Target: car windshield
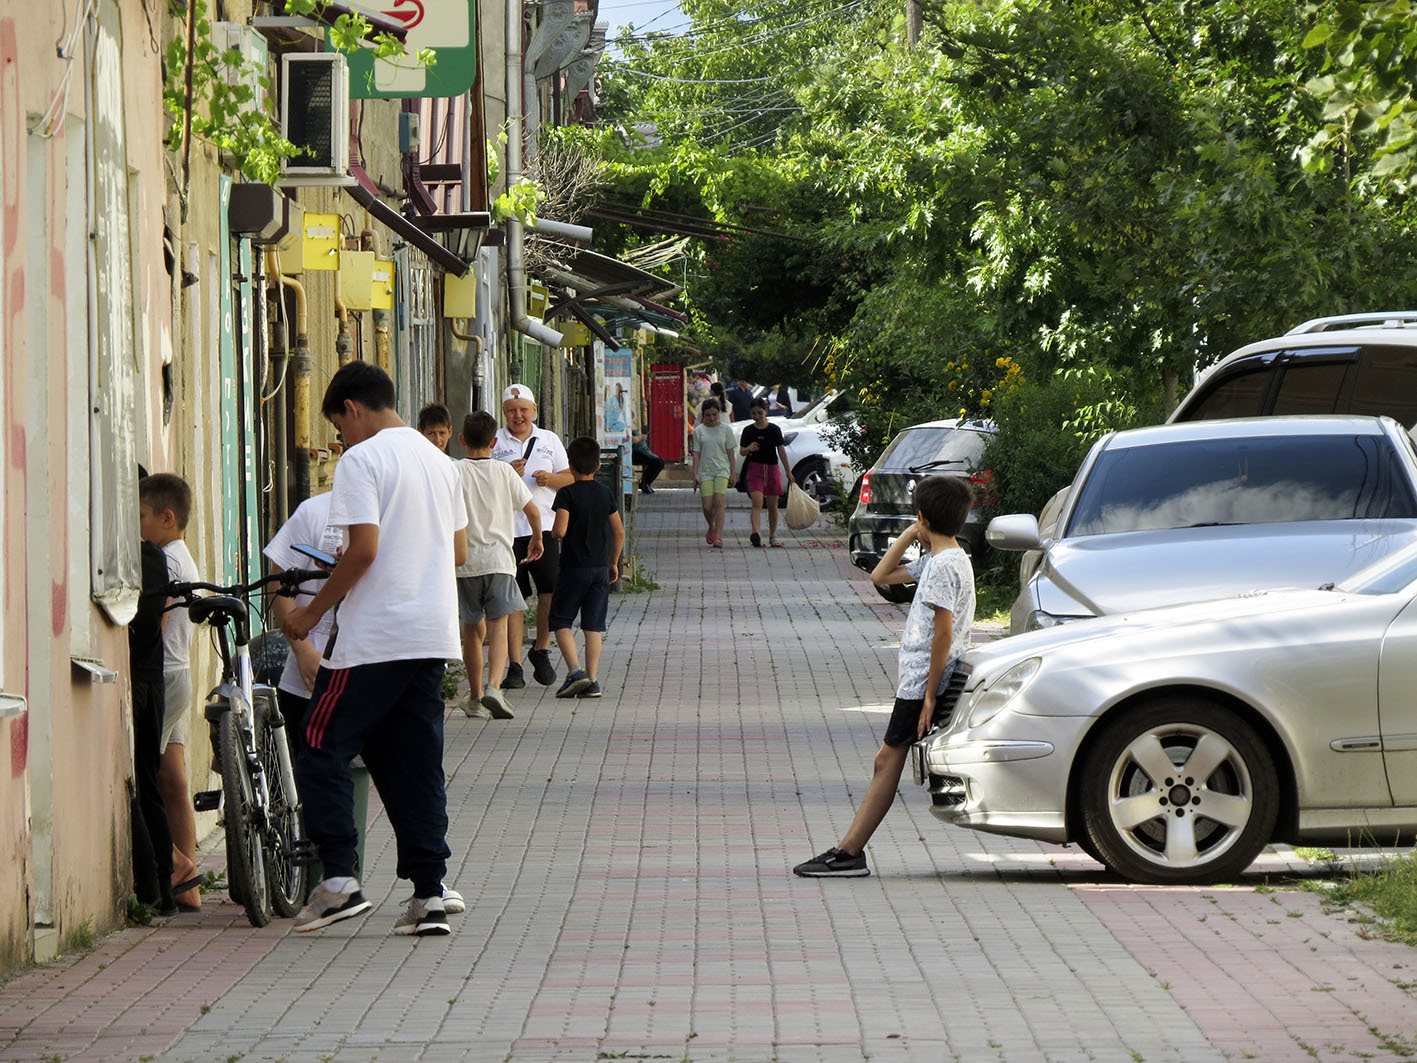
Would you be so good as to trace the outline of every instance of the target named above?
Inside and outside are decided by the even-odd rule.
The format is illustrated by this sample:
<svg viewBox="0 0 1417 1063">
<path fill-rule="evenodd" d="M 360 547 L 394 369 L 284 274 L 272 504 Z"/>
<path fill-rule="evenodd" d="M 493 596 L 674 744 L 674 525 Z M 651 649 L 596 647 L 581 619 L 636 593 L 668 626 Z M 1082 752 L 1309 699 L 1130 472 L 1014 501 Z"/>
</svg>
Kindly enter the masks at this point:
<svg viewBox="0 0 1417 1063">
<path fill-rule="evenodd" d="M 1066 534 L 1071 536 L 1200 526 L 1373 518 L 1406 518 L 1417 515 L 1417 506 L 1401 459 L 1385 436 L 1316 434 L 1198 440 L 1116 448 L 1102 452 L 1082 485 Z"/>
<path fill-rule="evenodd" d="M 935 469 L 960 469 L 973 470 L 984 450 L 985 436 L 977 431 L 943 427 L 921 427 L 904 430 L 894 439 L 877 461 L 878 469 L 924 471 Z"/>
</svg>

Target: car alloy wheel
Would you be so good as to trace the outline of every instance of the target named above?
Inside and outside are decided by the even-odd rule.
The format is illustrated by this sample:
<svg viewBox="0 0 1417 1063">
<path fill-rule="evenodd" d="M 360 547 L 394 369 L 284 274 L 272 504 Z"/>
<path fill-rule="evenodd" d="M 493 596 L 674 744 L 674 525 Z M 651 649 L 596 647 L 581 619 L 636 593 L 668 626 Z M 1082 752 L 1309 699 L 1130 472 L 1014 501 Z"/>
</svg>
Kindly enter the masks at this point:
<svg viewBox="0 0 1417 1063">
<path fill-rule="evenodd" d="M 1270 840 L 1278 813 L 1278 780 L 1272 758 L 1253 728 L 1229 710 L 1202 699 L 1174 697 L 1122 712 L 1099 736 L 1082 766 L 1080 797 L 1084 824 L 1091 843 L 1108 867 L 1132 881 L 1162 884 L 1203 883 L 1231 877 L 1244 870 Z"/>
</svg>

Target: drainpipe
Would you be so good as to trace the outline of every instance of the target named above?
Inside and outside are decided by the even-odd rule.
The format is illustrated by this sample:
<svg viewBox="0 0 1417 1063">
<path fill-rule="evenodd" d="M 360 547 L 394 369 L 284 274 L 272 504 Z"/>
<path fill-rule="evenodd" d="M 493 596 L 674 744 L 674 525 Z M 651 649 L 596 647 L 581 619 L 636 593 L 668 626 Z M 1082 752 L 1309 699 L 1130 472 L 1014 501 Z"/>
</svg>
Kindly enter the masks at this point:
<svg viewBox="0 0 1417 1063">
<path fill-rule="evenodd" d="M 374 328 L 375 364 L 386 372 L 390 371 L 390 334 L 389 314 L 386 310 L 372 310 Z M 361 230 L 360 241 L 362 251 L 378 253 L 375 243 L 375 235 L 372 229 Z"/>
<path fill-rule="evenodd" d="M 334 292 L 333 299 L 336 317 L 339 323 L 339 327 L 335 347 L 339 366 L 343 366 L 352 360 L 352 339 L 349 327 L 349 313 L 342 298 L 340 276 L 339 272 L 335 270 L 334 279 Z"/>
<path fill-rule="evenodd" d="M 271 379 L 278 382 L 276 391 L 266 401 L 272 401 L 271 418 L 272 460 L 274 485 L 276 527 L 283 526 L 289 515 L 288 494 L 287 402 L 284 387 L 288 370 L 288 339 L 281 311 L 283 295 L 278 257 L 274 252 L 267 251 L 264 258 L 266 276 L 273 282 L 266 288 L 269 332 L 268 355 L 271 366 Z"/>
<path fill-rule="evenodd" d="M 294 295 L 296 306 L 295 342 L 291 350 L 290 366 L 293 402 L 295 500 L 297 504 L 310 497 L 310 456 L 312 445 L 310 395 L 313 361 L 309 352 L 307 302 L 303 286 L 293 278 L 281 275 L 282 286 Z"/>
<path fill-rule="evenodd" d="M 538 217 L 536 221 L 531 227 L 534 232 L 556 237 L 568 241 L 583 244 L 590 244 L 593 239 L 593 230 L 588 227 Z"/>
<path fill-rule="evenodd" d="M 524 130 L 522 65 L 523 61 L 523 47 L 522 0 L 506 0 L 506 66 L 507 118 L 509 130 L 506 152 L 508 188 L 517 184 L 523 177 L 522 157 Z M 529 318 L 526 312 L 526 294 L 527 286 L 524 261 L 523 226 L 516 218 L 506 221 L 508 291 L 511 328 L 551 347 L 561 347 L 565 340 L 561 333 Z"/>
</svg>

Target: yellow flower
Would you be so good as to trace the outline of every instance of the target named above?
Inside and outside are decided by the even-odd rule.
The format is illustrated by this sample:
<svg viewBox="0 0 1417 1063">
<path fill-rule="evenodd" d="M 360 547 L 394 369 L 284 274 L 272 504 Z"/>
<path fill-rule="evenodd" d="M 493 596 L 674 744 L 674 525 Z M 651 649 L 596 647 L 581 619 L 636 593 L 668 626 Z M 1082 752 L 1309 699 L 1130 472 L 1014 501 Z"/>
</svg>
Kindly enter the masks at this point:
<svg viewBox="0 0 1417 1063">
<path fill-rule="evenodd" d="M 955 362 L 951 361 L 947 363 L 946 369 L 951 371 L 955 369 Z"/>
<path fill-rule="evenodd" d="M 1007 357 L 998 357 L 995 362 L 996 367 L 1003 368 L 1008 364 L 1009 360 Z"/>
<path fill-rule="evenodd" d="M 957 389 L 958 385 L 958 382 L 953 380 L 948 383 L 948 389 L 953 391 Z"/>
<path fill-rule="evenodd" d="M 989 402 L 992 396 L 992 390 L 986 389 L 981 392 L 981 400 L 986 404 Z"/>
</svg>

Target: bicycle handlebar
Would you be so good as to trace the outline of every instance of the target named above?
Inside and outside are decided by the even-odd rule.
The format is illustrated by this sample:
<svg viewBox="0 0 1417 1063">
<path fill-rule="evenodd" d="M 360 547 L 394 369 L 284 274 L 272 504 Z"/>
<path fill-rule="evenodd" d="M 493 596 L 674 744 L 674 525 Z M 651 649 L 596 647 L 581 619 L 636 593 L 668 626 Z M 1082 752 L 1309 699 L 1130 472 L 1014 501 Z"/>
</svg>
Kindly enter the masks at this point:
<svg viewBox="0 0 1417 1063">
<path fill-rule="evenodd" d="M 258 579 L 250 583 L 222 586 L 204 582 L 170 581 L 164 587 L 142 592 L 139 596 L 144 598 L 159 597 L 175 599 L 164 611 L 190 605 L 198 596 L 197 591 L 206 591 L 219 595 L 227 595 L 244 599 L 261 590 L 271 583 L 278 582 L 281 586 L 275 591 L 279 596 L 294 597 L 299 591 L 299 586 L 307 582 L 327 579 L 331 572 L 319 569 L 287 569 Z"/>
</svg>

